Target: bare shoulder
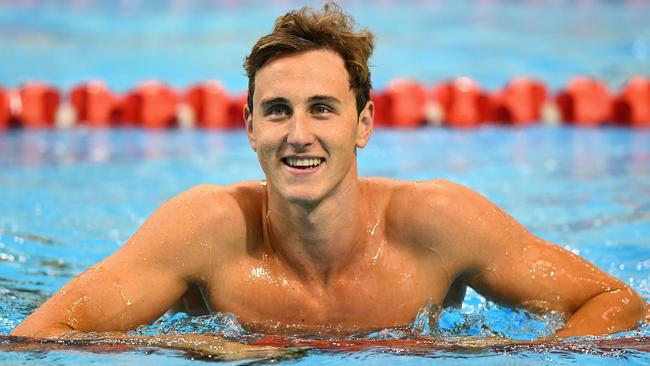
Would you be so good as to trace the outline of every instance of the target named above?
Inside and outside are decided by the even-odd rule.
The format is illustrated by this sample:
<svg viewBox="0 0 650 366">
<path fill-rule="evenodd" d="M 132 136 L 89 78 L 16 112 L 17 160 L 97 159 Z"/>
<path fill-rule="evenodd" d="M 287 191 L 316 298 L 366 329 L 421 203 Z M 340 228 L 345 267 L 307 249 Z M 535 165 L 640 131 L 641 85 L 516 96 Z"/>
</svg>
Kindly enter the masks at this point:
<svg viewBox="0 0 650 366">
<path fill-rule="evenodd" d="M 389 198 L 386 203 L 387 234 L 394 238 L 424 246 L 428 248 L 432 245 L 442 246 L 451 245 L 458 249 L 466 247 L 478 237 L 484 237 L 490 231 L 494 231 L 496 221 L 513 222 L 511 218 L 479 193 L 462 185 L 443 179 L 422 181 L 395 181 L 388 183 Z"/>
<path fill-rule="evenodd" d="M 203 258 L 206 250 L 214 254 L 222 249 L 230 248 L 250 238 L 251 226 L 255 225 L 255 219 L 260 216 L 263 190 L 259 182 L 243 182 L 227 186 L 220 186 L 208 184 L 199 185 L 185 191 L 170 199 L 157 209 L 126 244 L 121 252 L 126 255 L 143 250 L 159 253 L 160 258 L 187 257 Z"/>
<path fill-rule="evenodd" d="M 258 181 L 246 181 L 226 186 L 221 186 L 210 184 L 204 184 L 196 186 L 178 195 L 165 204 L 174 206 L 173 210 L 182 214 L 189 225 L 200 231 L 207 231 L 212 235 L 216 234 L 221 235 L 239 236 L 246 231 L 252 220 L 260 216 L 265 192 L 263 185 Z"/>
<path fill-rule="evenodd" d="M 230 185 L 224 186 L 209 184 L 203 184 L 193 187 L 173 198 L 169 201 L 177 205 L 186 205 L 188 209 L 199 209 L 199 212 L 194 212 L 195 216 L 204 214 L 208 217 L 214 217 L 222 219 L 229 217 L 237 211 L 245 210 L 254 208 L 250 204 L 259 201 L 263 194 L 263 186 L 257 181 L 246 181 Z"/>
<path fill-rule="evenodd" d="M 461 217 L 469 205 L 475 205 L 479 194 L 463 186 L 444 179 L 437 179 L 424 181 L 392 181 L 389 197 L 386 208 L 388 223 L 400 228 L 403 234 L 405 228 L 414 233 L 430 234 L 432 230 L 437 232 L 439 228 L 453 223 Z"/>
</svg>

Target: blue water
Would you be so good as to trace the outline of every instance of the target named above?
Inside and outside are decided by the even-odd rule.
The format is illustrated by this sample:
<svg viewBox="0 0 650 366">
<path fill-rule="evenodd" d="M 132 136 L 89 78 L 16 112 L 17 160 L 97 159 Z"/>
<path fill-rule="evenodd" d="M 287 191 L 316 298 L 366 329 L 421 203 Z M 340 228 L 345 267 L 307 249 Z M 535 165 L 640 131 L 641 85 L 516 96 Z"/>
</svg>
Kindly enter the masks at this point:
<svg viewBox="0 0 650 366">
<path fill-rule="evenodd" d="M 377 36 L 377 48 L 372 63 L 374 85 L 381 90 L 392 77 L 407 76 L 429 83 L 461 75 L 472 76 L 487 88 L 498 88 L 516 75 L 530 75 L 546 80 L 553 89 L 559 88 L 575 75 L 590 75 L 604 80 L 613 88 L 619 88 L 630 75 L 650 75 L 650 2 L 646 1 L 599 1 L 545 0 L 527 1 L 478 1 L 466 0 L 406 1 L 388 0 L 378 1 L 342 0 L 345 9 L 356 17 L 359 24 L 373 30 Z M 320 5 L 318 0 L 239 1 L 240 6 L 229 0 L 159 1 L 131 0 L 111 1 L 33 0 L 20 2 L 0 2 L 0 53 L 0 85 L 13 87 L 27 80 L 44 80 L 66 89 L 80 81 L 92 78 L 104 79 L 116 90 L 125 91 L 144 79 L 161 79 L 181 89 L 200 80 L 215 78 L 223 81 L 227 89 L 236 92 L 247 89 L 241 66 L 242 61 L 256 39 L 271 30 L 274 18 L 287 10 L 307 4 Z"/>
<path fill-rule="evenodd" d="M 243 132 L 211 132 L 188 130 L 149 132 L 138 130 L 75 130 L 67 131 L 9 131 L 0 136 L 0 294 L 0 334 L 8 332 L 74 275 L 118 249 L 154 209 L 168 198 L 196 184 L 208 182 L 220 184 L 263 177 Z M 408 131 L 377 130 L 370 145 L 359 153 L 361 175 L 379 175 L 405 179 L 447 178 L 468 185 L 493 200 L 536 234 L 568 248 L 629 284 L 650 301 L 650 132 L 608 128 L 589 130 L 564 127 L 539 127 L 523 129 L 485 128 L 470 132 L 431 128 Z M 504 362 L 557 363 L 577 362 L 604 364 L 615 362 L 648 364 L 650 354 L 624 350 L 606 357 L 587 352 L 529 351 L 512 353 L 491 351 L 474 354 L 433 351 L 423 354 L 400 355 L 371 350 L 350 353 L 314 351 L 298 362 L 358 363 L 381 362 L 412 364 L 443 361 L 450 364 L 500 364 Z M 522 311 L 500 308 L 470 291 L 461 310 L 445 310 L 439 324 L 420 327 L 417 334 L 433 336 L 481 336 L 500 335 L 515 339 L 530 339 L 548 335 L 562 323 L 558 316 L 538 317 Z M 60 363 L 95 362 L 181 364 L 189 361 L 180 352 L 160 351 L 151 356 L 139 350 L 108 355 L 88 352 L 59 350 L 47 352 L 1 354 L 0 359 L 15 361 L 38 359 Z M 231 315 L 218 314 L 212 317 L 194 318 L 178 315 L 137 330 L 138 334 L 204 332 L 220 332 L 235 339 L 248 335 Z M 650 336 L 650 326 L 617 337 Z"/>
<path fill-rule="evenodd" d="M 7 333 L 74 275 L 118 249 L 156 208 L 170 197 L 199 183 L 225 184 L 264 177 L 242 132 L 107 130 L 74 129 L 47 131 L 0 131 L 0 336 Z M 650 131 L 540 127 L 517 129 L 487 127 L 472 131 L 427 128 L 410 131 L 377 130 L 369 146 L 360 152 L 360 174 L 407 179 L 447 178 L 476 189 L 514 216 L 534 233 L 578 253 L 630 285 L 650 301 Z M 544 0 L 540 1 L 423 1 L 341 2 L 361 23 L 377 32 L 377 48 L 372 63 L 375 87 L 381 88 L 394 76 L 409 76 L 427 83 L 467 74 L 489 88 L 499 87 L 514 76 L 524 74 L 540 77 L 556 90 L 577 73 L 595 76 L 617 89 L 631 74 L 650 75 L 650 2 Z M 101 78 L 121 92 L 142 80 L 156 77 L 180 88 L 207 78 L 221 79 L 230 91 L 242 91 L 246 85 L 240 63 L 255 39 L 269 30 L 275 15 L 300 4 L 290 1 L 243 1 L 241 6 L 225 1 L 56 1 L 0 2 L 0 86 L 14 87 L 27 80 L 44 79 L 64 89 L 87 78 Z M 295 363 L 312 364 L 530 364 L 650 364 L 650 354 L 624 348 L 603 354 L 586 345 L 579 352 L 548 348 L 514 352 L 488 350 L 477 352 L 428 351 L 413 353 L 377 349 L 354 352 L 312 351 Z M 438 325 L 427 324 L 424 316 L 413 327 L 416 334 L 439 337 L 500 335 L 515 339 L 532 339 L 550 334 L 562 321 L 556 316 L 541 317 L 496 306 L 470 291 L 461 310 L 445 310 Z M 179 351 L 158 350 L 103 353 L 62 349 L 0 354 L 1 363 L 194 365 Z M 217 332 L 235 339 L 248 336 L 231 314 L 192 319 L 181 314 L 134 331 L 139 334 Z M 614 338 L 650 336 L 649 326 Z M 399 332 L 381 332 L 370 337 L 400 337 Z"/>
</svg>

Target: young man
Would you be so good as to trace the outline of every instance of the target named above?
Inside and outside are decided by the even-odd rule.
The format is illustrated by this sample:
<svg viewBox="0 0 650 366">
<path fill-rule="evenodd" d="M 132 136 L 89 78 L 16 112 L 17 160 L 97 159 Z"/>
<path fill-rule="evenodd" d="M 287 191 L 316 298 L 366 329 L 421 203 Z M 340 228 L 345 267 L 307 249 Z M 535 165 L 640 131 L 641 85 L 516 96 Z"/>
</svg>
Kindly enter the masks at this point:
<svg viewBox="0 0 650 366">
<path fill-rule="evenodd" d="M 612 333 L 636 327 L 649 313 L 646 302 L 626 285 L 572 253 L 536 237 L 476 192 L 444 180 L 413 182 L 382 178 L 358 178 L 356 150 L 367 145 L 373 128 L 374 104 L 369 100 L 370 78 L 367 62 L 373 48 L 373 36 L 367 31 L 355 31 L 353 20 L 330 3 L 320 12 L 304 8 L 279 17 L 272 33 L 259 39 L 244 63 L 249 77 L 249 100 L 245 109 L 246 129 L 267 181 L 243 182 L 224 187 L 205 185 L 189 190 L 161 206 L 120 250 L 72 280 L 14 330 L 12 334 L 36 337 L 59 337 L 76 332 L 128 330 L 155 320 L 187 292 L 198 287 L 210 310 L 235 313 L 245 327 L 264 332 L 359 332 L 410 324 L 423 304 L 452 305 L 461 303 L 467 285 L 497 303 L 539 311 L 557 311 L 566 315 L 566 323 L 557 336 Z"/>
</svg>

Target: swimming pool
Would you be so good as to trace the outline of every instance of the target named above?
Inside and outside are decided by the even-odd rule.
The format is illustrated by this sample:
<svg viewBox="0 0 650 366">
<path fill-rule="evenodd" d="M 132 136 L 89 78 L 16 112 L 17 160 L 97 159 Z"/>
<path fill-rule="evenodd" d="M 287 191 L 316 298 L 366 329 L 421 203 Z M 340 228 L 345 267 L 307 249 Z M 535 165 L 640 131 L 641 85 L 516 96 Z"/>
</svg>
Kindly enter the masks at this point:
<svg viewBox="0 0 650 366">
<path fill-rule="evenodd" d="M 5 334 L 74 275 L 116 250 L 157 206 L 170 197 L 194 185 L 207 182 L 219 184 L 263 177 L 243 132 L 76 129 L 72 130 L 0 131 L 0 334 Z M 537 235 L 567 247 L 634 287 L 648 301 L 650 292 L 650 132 L 611 128 L 538 127 L 521 129 L 486 127 L 473 131 L 426 128 L 410 131 L 377 130 L 369 146 L 360 153 L 360 174 L 409 179 L 448 178 L 478 190 L 514 216 Z M 374 64 L 375 85 L 380 89 L 393 76 L 411 76 L 426 83 L 466 73 L 488 87 L 497 87 L 519 73 L 538 76 L 557 89 L 575 74 L 592 74 L 616 88 L 631 74 L 649 74 L 650 31 L 644 23 L 650 6 L 607 2 L 567 2 L 563 1 L 474 3 L 464 1 L 410 2 L 402 6 L 388 0 L 366 12 L 367 2 L 349 2 L 349 9 L 362 24 L 378 30 L 379 42 Z M 11 86 L 35 77 L 65 88 L 89 77 L 104 77 L 117 90 L 125 90 L 144 78 L 159 78 L 181 87 L 198 80 L 216 77 L 231 91 L 245 88 L 239 64 L 254 38 L 268 30 L 274 16 L 297 3 L 272 1 L 264 5 L 250 1 L 230 8 L 223 2 L 170 2 L 159 8 L 151 2 L 89 2 L 90 8 L 64 1 L 0 7 L 0 48 L 15 57 L 0 59 L 0 83 Z M 650 355 L 629 344 L 603 350 L 582 339 L 578 346 L 512 350 L 502 349 L 437 350 L 433 347 L 411 351 L 380 348 L 357 351 L 311 351 L 296 363 L 360 364 L 373 363 L 408 364 L 436 363 L 451 364 L 649 364 Z M 554 316 L 541 318 L 491 305 L 470 291 L 461 310 L 444 312 L 438 327 L 415 330 L 425 336 L 486 336 L 498 334 L 521 340 L 547 335 L 560 321 Z M 7 363 L 112 364 L 174 365 L 195 363 L 177 351 L 134 350 L 118 352 L 43 349 L 24 353 L 1 353 L 0 360 Z M 221 332 L 236 339 L 247 335 L 232 317 L 219 314 L 208 318 L 169 317 L 137 332 Z M 614 336 L 628 338 L 650 336 L 650 327 Z M 369 338 L 400 338 L 400 332 L 378 332 Z"/>
<path fill-rule="evenodd" d="M 487 88 L 496 89 L 518 75 L 534 76 L 547 82 L 552 89 L 560 88 L 575 75 L 588 75 L 604 80 L 610 88 L 619 88 L 631 75 L 650 75 L 650 29 L 647 25 L 650 7 L 646 1 L 575 1 L 559 0 L 507 1 L 437 0 L 383 1 L 343 0 L 343 7 L 358 20 L 358 24 L 376 32 L 377 45 L 371 67 L 374 88 L 382 90 L 393 77 L 410 77 L 428 84 L 463 75 L 471 77 Z M 271 30 L 275 17 L 291 9 L 307 4 L 319 6 L 319 0 L 232 1 L 224 0 L 166 0 L 153 2 L 137 0 L 110 1 L 106 0 L 79 1 L 63 0 L 53 1 L 0 2 L 0 49 L 10 57 L 0 58 L 0 85 L 14 87 L 28 80 L 44 80 L 66 90 L 81 81 L 98 78 L 105 80 L 115 91 L 123 92 L 145 79 L 160 79 L 179 89 L 201 80 L 219 79 L 230 92 L 241 92 L 248 87 L 240 64 L 257 38 Z"/>
<path fill-rule="evenodd" d="M 9 131 L 2 135 L 0 168 L 3 196 L 0 206 L 0 333 L 6 333 L 72 276 L 116 250 L 157 206 L 169 197 L 202 182 L 225 184 L 243 179 L 258 179 L 263 176 L 242 132 L 107 130 L 77 130 L 69 131 Z M 650 132 L 608 128 L 589 130 L 567 128 L 539 127 L 523 129 L 483 128 L 473 132 L 431 128 L 408 131 L 377 130 L 370 146 L 360 152 L 360 174 L 389 176 L 405 179 L 447 178 L 473 187 L 511 213 L 534 233 L 573 250 L 624 281 L 650 300 Z M 532 363 L 580 361 L 603 364 L 617 361 L 644 364 L 650 360 L 648 353 L 618 351 L 605 358 L 588 353 L 540 351 L 461 353 L 433 351 L 415 355 L 393 355 L 372 350 L 349 353 L 315 352 L 300 362 L 359 363 L 363 362 L 420 363 L 432 358 L 451 363 L 501 364 L 512 361 Z M 499 334 L 520 340 L 547 335 L 560 319 L 552 317 L 542 318 L 493 306 L 471 292 L 462 310 L 444 312 L 439 328 L 421 330 L 424 335 L 465 335 L 484 336 Z M 183 364 L 182 354 L 171 352 L 151 356 L 136 351 L 110 355 L 81 353 L 47 352 L 3 354 L 0 358 L 16 361 L 99 362 Z M 175 317 L 140 332 L 222 331 L 236 338 L 245 334 L 232 319 Z M 619 336 L 650 336 L 650 326 Z"/>
</svg>

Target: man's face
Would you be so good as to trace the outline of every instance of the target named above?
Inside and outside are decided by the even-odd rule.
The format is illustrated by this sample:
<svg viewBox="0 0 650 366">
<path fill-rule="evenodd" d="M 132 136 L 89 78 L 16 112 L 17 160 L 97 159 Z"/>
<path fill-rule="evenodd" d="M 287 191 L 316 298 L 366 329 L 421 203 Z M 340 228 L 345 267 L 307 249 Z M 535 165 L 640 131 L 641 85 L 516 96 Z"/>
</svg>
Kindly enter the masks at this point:
<svg viewBox="0 0 650 366">
<path fill-rule="evenodd" d="M 357 114 L 355 96 L 349 85 L 349 77 L 342 58 L 337 53 L 327 50 L 314 50 L 278 58 L 270 62 L 258 71 L 255 77 L 252 114 L 246 109 L 245 114 L 247 130 L 251 145 L 256 152 L 271 188 L 290 202 L 302 204 L 315 204 L 340 187 L 342 182 L 351 182 L 356 179 L 356 147 L 362 148 L 367 144 L 372 128 L 373 107 L 370 102 L 361 114 Z"/>
</svg>

